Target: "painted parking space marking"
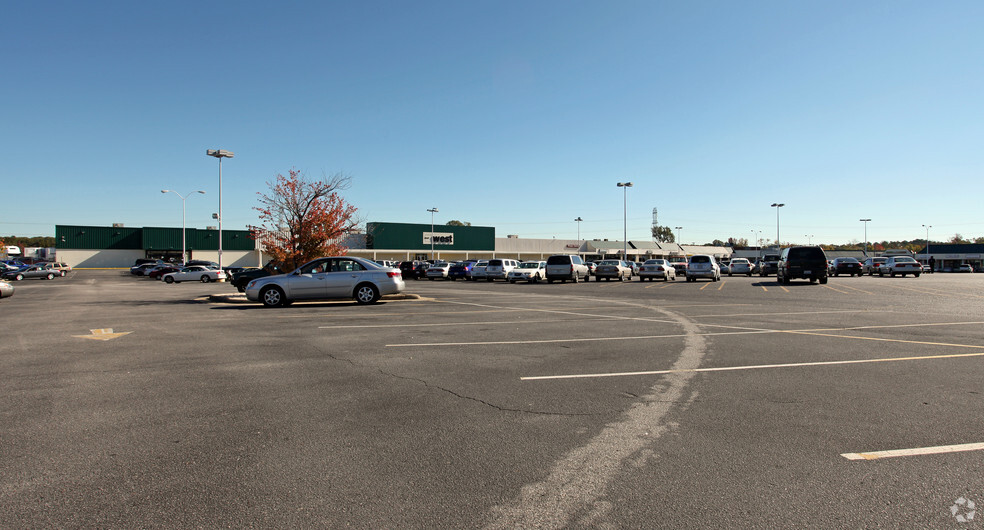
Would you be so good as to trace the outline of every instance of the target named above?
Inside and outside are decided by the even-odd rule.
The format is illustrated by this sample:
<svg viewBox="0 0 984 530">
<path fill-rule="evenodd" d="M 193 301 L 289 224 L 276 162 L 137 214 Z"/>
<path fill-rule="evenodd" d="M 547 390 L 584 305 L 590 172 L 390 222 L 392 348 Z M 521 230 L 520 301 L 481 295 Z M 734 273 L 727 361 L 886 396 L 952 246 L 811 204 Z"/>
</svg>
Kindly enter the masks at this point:
<svg viewBox="0 0 984 530">
<path fill-rule="evenodd" d="M 874 295 L 874 293 L 855 287 L 844 284 L 838 284 L 840 287 L 850 289 L 854 291 L 858 291 L 869 295 Z"/>
<path fill-rule="evenodd" d="M 720 291 L 721 291 L 727 282 L 728 281 L 725 280 L 721 281 L 720 285 L 717 290 Z"/>
<path fill-rule="evenodd" d="M 428 323 L 407 324 L 355 325 L 345 325 L 319 326 L 318 329 L 350 329 L 373 328 L 398 328 L 421 327 L 464 326 L 487 325 L 504 325 L 527 324 L 555 323 L 584 322 L 594 322 L 599 319 L 616 320 L 612 317 L 595 317 L 591 318 L 569 319 L 532 320 L 526 319 L 507 321 L 454 322 Z"/>
<path fill-rule="evenodd" d="M 534 376 L 520 377 L 521 381 L 529 381 L 617 377 L 663 375 L 684 372 L 693 372 L 700 373 L 789 368 L 879 363 L 886 362 L 896 362 L 949 359 L 979 357 L 984 357 L 984 352 L 960 354 L 951 354 L 890 358 L 865 359 L 776 364 L 702 368 L 678 370 L 660 370 L 628 372 L 585 374 L 576 374 L 541 376 Z"/>
<path fill-rule="evenodd" d="M 853 294 L 847 291 L 841 290 L 826 284 L 822 284 L 821 286 L 827 289 L 843 294 Z"/>
<path fill-rule="evenodd" d="M 701 291 L 705 289 L 707 287 L 713 284 L 711 283 L 705 283 L 699 290 Z"/>
<path fill-rule="evenodd" d="M 915 448 L 866 452 L 862 453 L 842 453 L 840 456 L 853 461 L 867 461 L 888 458 L 952 453 L 984 450 L 984 443 L 968 443 L 962 444 Z"/>
</svg>

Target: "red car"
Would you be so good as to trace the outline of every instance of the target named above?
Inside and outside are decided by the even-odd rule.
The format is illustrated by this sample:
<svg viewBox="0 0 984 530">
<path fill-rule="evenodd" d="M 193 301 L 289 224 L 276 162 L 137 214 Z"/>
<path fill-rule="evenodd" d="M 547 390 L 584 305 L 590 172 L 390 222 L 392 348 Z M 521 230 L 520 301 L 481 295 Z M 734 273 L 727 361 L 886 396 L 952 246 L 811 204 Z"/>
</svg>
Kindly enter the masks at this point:
<svg viewBox="0 0 984 530">
<path fill-rule="evenodd" d="M 161 280 L 161 275 L 173 272 L 177 272 L 181 269 L 179 267 L 172 265 L 162 265 L 164 266 L 159 266 L 153 269 L 145 275 L 153 279 Z"/>
</svg>

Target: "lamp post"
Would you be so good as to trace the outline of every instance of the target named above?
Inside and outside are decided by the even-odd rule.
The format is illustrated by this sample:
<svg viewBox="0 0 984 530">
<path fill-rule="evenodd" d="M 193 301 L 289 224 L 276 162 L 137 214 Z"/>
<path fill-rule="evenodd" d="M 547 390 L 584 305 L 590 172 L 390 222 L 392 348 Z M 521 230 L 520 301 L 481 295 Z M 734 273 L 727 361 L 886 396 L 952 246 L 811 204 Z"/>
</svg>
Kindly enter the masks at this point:
<svg viewBox="0 0 984 530">
<path fill-rule="evenodd" d="M 173 190 L 161 190 L 161 194 L 174 193 L 180 197 L 182 201 L 182 266 L 184 266 L 186 262 L 186 208 L 186 199 L 194 193 L 206 194 L 206 192 L 201 190 L 197 190 L 193 192 L 189 192 L 187 195 L 183 196 L 179 193 Z"/>
<path fill-rule="evenodd" d="M 779 209 L 786 205 L 783 203 L 774 203 L 770 206 L 776 208 L 777 216 L 777 239 L 776 237 L 777 245 L 777 251 L 781 247 L 780 238 L 780 229 L 779 231 L 780 224 L 780 220 Z"/>
<path fill-rule="evenodd" d="M 619 182 L 616 186 L 623 188 L 623 260 L 627 260 L 627 188 L 633 186 L 633 182 Z"/>
<path fill-rule="evenodd" d="M 431 233 L 430 235 L 431 247 L 430 259 L 433 260 L 434 258 L 434 214 L 440 211 L 436 206 L 432 208 L 426 210 L 432 214 Z"/>
<path fill-rule="evenodd" d="M 754 241 L 755 241 L 756 246 L 760 248 L 761 246 L 761 236 L 760 238 L 761 231 L 753 230 L 750 231 L 756 236 Z"/>
<path fill-rule="evenodd" d="M 805 237 L 808 237 L 808 245 L 812 245 L 812 239 L 813 235 L 805 235 Z"/>
<path fill-rule="evenodd" d="M 679 245 L 683 243 L 680 239 L 680 231 L 684 228 L 681 226 L 677 226 L 673 228 L 677 231 L 676 240 L 677 238 L 677 244 Z"/>
<path fill-rule="evenodd" d="M 222 246 L 222 158 L 234 158 L 234 152 L 217 149 L 208 149 L 206 154 L 219 159 L 219 180 L 218 203 L 218 213 L 217 217 L 218 221 L 218 262 L 219 270 L 222 270 L 222 255 L 223 251 Z"/>
<path fill-rule="evenodd" d="M 929 256 L 930 252 L 929 247 L 929 238 L 928 240 L 929 229 L 933 227 L 932 226 L 923 224 L 922 226 L 926 229 L 926 253 L 927 267 L 929 263 Z M 931 269 L 930 272 L 934 272 Z"/>
<path fill-rule="evenodd" d="M 580 224 L 583 220 L 580 216 L 573 220 L 577 223 L 577 240 L 580 241 Z"/>
<path fill-rule="evenodd" d="M 869 218 L 863 218 L 858 220 L 864 223 L 864 238 L 865 244 L 864 251 L 866 258 L 868 254 L 868 250 L 867 227 L 867 223 L 872 220 Z"/>
</svg>

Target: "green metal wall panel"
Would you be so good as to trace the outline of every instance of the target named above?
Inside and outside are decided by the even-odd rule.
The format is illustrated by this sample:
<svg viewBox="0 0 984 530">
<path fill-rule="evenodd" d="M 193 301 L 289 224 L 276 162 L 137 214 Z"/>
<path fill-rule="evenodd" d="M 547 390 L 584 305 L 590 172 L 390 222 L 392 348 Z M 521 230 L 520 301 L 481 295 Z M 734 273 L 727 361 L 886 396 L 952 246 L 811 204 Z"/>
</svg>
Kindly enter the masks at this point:
<svg viewBox="0 0 984 530">
<path fill-rule="evenodd" d="M 142 228 L 81 226 L 71 225 L 56 225 L 55 229 L 56 248 L 65 249 L 142 249 Z"/>
<path fill-rule="evenodd" d="M 431 232 L 431 224 L 417 224 L 372 222 L 367 224 L 368 248 L 373 249 L 383 249 L 430 250 L 431 246 L 424 239 L 424 234 Z M 456 251 L 495 251 L 495 227 L 454 226 L 442 225 L 434 225 L 434 232 L 440 234 L 453 234 L 451 242 L 443 241 L 435 244 L 435 250 Z"/>
<path fill-rule="evenodd" d="M 182 229 L 169 227 L 123 228 L 64 225 L 56 225 L 56 248 L 71 249 L 124 249 L 169 250 L 181 251 L 182 246 Z M 209 230 L 189 228 L 186 231 L 186 249 L 191 250 L 218 250 L 218 230 Z M 255 240 L 251 239 L 249 231 L 241 230 L 223 230 L 223 250 L 238 251 L 248 251 L 256 248 Z"/>
</svg>

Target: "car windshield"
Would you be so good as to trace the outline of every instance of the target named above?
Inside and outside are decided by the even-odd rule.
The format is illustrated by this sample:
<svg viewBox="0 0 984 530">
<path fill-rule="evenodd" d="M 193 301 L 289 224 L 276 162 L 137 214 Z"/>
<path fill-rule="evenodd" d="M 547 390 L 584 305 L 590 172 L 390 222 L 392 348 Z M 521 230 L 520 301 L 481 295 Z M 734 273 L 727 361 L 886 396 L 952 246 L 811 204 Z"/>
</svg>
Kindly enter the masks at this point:
<svg viewBox="0 0 984 530">
<path fill-rule="evenodd" d="M 908 263 L 915 262 L 914 258 L 908 257 L 899 257 L 895 258 L 895 263 Z"/>
<path fill-rule="evenodd" d="M 710 258 L 706 256 L 693 256 L 690 262 L 693 263 L 708 263 L 710 262 Z"/>
<path fill-rule="evenodd" d="M 837 260 L 835 260 L 839 263 L 858 263 L 858 260 L 854 258 L 840 258 Z"/>
<path fill-rule="evenodd" d="M 518 268 L 527 269 L 535 269 L 539 268 L 539 263 L 535 262 L 528 262 L 520 264 Z"/>
<path fill-rule="evenodd" d="M 617 260 L 606 260 L 599 262 L 599 265 L 619 265 L 621 262 Z"/>
<path fill-rule="evenodd" d="M 648 260 L 644 262 L 644 265 L 660 265 L 662 264 L 662 260 Z"/>
</svg>

